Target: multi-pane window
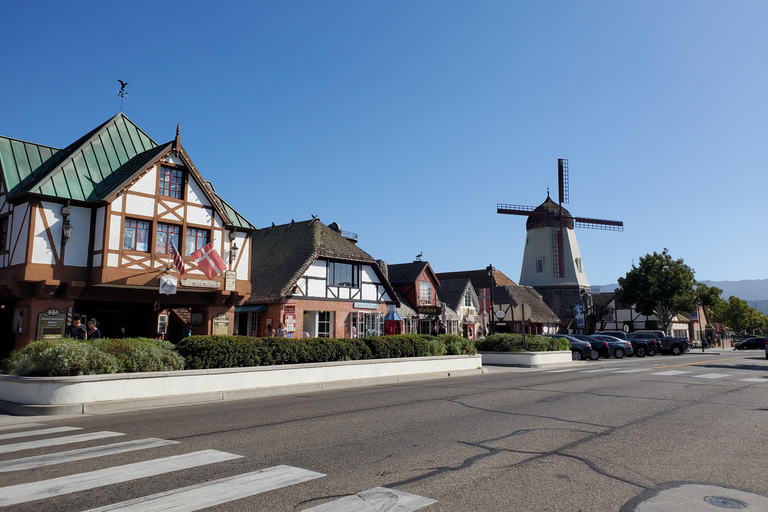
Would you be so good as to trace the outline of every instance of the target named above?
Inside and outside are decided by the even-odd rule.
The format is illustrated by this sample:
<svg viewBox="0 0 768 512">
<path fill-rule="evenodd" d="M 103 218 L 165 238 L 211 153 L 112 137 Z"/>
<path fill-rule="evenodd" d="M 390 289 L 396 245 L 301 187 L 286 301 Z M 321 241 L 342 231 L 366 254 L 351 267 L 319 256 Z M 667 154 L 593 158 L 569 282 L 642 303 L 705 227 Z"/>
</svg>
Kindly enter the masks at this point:
<svg viewBox="0 0 768 512">
<path fill-rule="evenodd" d="M 145 252 L 149 252 L 149 244 L 150 222 L 132 219 L 126 219 L 125 223 L 123 239 L 123 249 L 128 250 Z"/>
<path fill-rule="evenodd" d="M 432 304 L 432 286 L 431 282 L 425 281 L 419 281 L 419 304 Z"/>
<path fill-rule="evenodd" d="M 187 227 L 186 236 L 186 250 L 185 254 L 189 255 L 193 252 L 207 245 L 209 237 L 209 231 L 201 229 Z"/>
<path fill-rule="evenodd" d="M 160 179 L 159 194 L 163 196 L 182 199 L 183 183 L 183 175 L 182 170 L 165 166 L 161 166 Z"/>
<path fill-rule="evenodd" d="M 6 251 L 8 247 L 7 234 L 8 236 L 8 218 L 7 216 L 0 219 L 0 251 Z"/>
<path fill-rule="evenodd" d="M 535 260 L 536 272 L 537 273 L 543 273 L 544 259 L 542 258 L 538 258 Z"/>
<path fill-rule="evenodd" d="M 471 294 L 467 291 L 464 296 L 463 306 L 467 307 L 473 307 L 472 298 Z"/>
<path fill-rule="evenodd" d="M 170 254 L 170 243 L 172 242 L 174 246 L 178 249 L 179 245 L 180 227 L 176 225 L 158 223 L 156 234 L 156 252 L 163 254 Z"/>
<path fill-rule="evenodd" d="M 341 286 L 355 288 L 359 287 L 359 268 L 357 264 L 351 264 L 335 262 L 329 262 L 328 266 L 329 272 L 329 285 L 334 286 Z"/>
<path fill-rule="evenodd" d="M 328 338 L 332 336 L 332 312 L 324 311 L 318 313 L 317 322 L 317 337 L 324 337 Z"/>
</svg>

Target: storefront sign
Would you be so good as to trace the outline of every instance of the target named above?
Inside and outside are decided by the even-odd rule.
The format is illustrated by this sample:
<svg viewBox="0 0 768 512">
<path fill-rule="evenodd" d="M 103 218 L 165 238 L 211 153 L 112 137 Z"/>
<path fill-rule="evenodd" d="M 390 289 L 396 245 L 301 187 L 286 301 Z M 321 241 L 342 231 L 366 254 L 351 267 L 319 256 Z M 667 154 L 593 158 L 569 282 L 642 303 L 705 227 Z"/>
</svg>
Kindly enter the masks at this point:
<svg viewBox="0 0 768 512">
<path fill-rule="evenodd" d="M 417 313 L 422 314 L 433 315 L 437 315 L 441 313 L 442 309 L 440 306 L 415 306 Z"/>
<path fill-rule="evenodd" d="M 230 319 L 227 315 L 221 314 L 213 318 L 213 330 L 212 334 L 217 335 L 228 336 L 230 332 Z"/>
<path fill-rule="evenodd" d="M 55 309 L 50 309 L 43 313 L 39 313 L 38 320 L 37 339 L 40 340 L 60 338 L 64 336 L 66 331 L 66 315 L 61 313 Z M 49 313 L 59 313 L 55 315 L 49 315 Z"/>
<path fill-rule="evenodd" d="M 220 287 L 220 283 L 216 281 L 212 280 L 198 279 L 182 279 L 180 285 L 186 287 L 204 288 L 217 289 Z"/>
<path fill-rule="evenodd" d="M 225 283 L 225 291 L 235 291 L 236 287 L 237 273 L 234 271 L 224 271 Z"/>
<path fill-rule="evenodd" d="M 376 310 L 378 309 L 378 305 L 377 303 L 355 302 L 354 301 L 353 306 L 353 307 L 357 309 L 371 309 Z"/>
<path fill-rule="evenodd" d="M 285 306 L 285 313 L 284 317 L 285 329 L 290 333 L 295 332 L 296 315 L 295 314 L 295 306 Z"/>
</svg>

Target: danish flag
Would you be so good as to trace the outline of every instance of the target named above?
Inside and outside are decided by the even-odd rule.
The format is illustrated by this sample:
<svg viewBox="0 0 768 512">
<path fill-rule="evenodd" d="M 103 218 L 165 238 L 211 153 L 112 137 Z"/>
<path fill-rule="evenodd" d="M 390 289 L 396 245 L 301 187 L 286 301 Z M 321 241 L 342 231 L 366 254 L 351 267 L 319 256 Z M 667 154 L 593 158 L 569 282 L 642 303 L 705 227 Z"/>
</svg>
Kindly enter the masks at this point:
<svg viewBox="0 0 768 512">
<path fill-rule="evenodd" d="M 184 275 L 185 270 L 185 266 L 182 258 L 172 242 L 170 244 L 170 252 L 173 258 L 176 267 L 180 277 Z"/>
<path fill-rule="evenodd" d="M 197 263 L 199 269 L 205 274 L 208 279 L 212 279 L 227 268 L 225 263 L 219 254 L 214 248 L 213 241 L 200 249 L 194 252 L 190 255 Z"/>
</svg>

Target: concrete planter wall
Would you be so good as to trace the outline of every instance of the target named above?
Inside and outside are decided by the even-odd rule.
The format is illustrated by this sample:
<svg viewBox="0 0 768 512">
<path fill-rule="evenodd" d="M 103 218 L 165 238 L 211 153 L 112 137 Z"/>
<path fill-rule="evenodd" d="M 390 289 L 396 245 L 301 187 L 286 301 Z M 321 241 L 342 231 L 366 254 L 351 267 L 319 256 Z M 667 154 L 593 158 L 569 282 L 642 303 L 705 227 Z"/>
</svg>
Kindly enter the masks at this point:
<svg viewBox="0 0 768 512">
<path fill-rule="evenodd" d="M 575 364 L 572 360 L 572 352 L 570 350 L 566 351 L 528 352 L 479 352 L 482 356 L 483 364 L 490 365 L 532 367 L 544 367 L 570 365 Z"/>
<path fill-rule="evenodd" d="M 72 377 L 32 377 L 0 376 L 0 410 L 18 415 L 95 413 L 148 407 L 322 390 L 346 387 L 391 383 L 483 373 L 481 355 L 469 356 L 449 356 L 334 362 L 260 367 L 76 376 Z"/>
</svg>

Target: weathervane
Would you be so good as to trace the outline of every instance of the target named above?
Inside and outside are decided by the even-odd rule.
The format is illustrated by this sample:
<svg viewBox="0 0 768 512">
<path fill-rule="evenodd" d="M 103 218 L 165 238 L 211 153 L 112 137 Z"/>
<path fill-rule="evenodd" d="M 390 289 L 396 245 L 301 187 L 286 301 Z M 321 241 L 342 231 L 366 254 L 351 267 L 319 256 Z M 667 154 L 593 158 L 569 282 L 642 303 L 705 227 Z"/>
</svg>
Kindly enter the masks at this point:
<svg viewBox="0 0 768 512">
<path fill-rule="evenodd" d="M 119 81 L 121 85 L 121 88 L 119 92 L 118 90 L 118 94 L 121 98 L 121 113 L 123 109 L 123 100 L 127 93 L 125 90 L 125 87 L 130 84 L 128 83 L 118 79 L 118 83 Z"/>
</svg>

